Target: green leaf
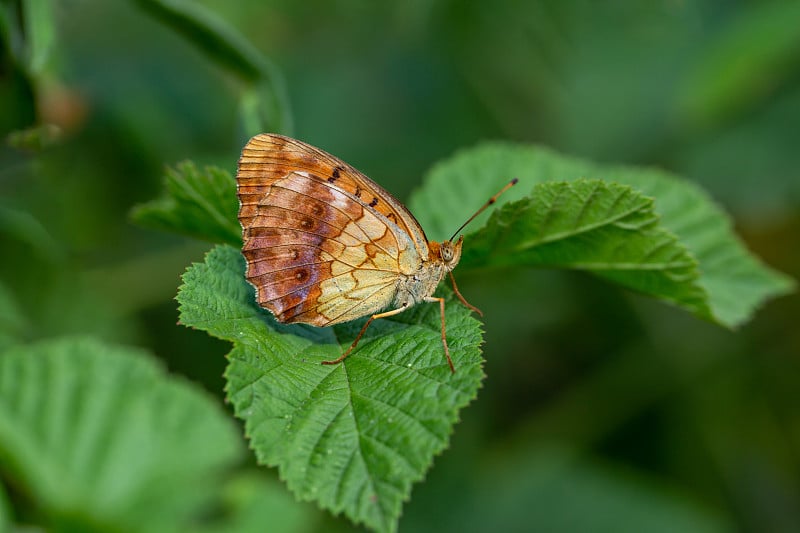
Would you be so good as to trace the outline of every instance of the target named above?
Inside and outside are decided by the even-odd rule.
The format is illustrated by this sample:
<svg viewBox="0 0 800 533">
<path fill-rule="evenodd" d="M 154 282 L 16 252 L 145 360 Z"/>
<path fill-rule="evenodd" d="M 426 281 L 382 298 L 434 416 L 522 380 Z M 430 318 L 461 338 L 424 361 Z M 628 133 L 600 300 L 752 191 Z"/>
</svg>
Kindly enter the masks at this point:
<svg viewBox="0 0 800 533">
<path fill-rule="evenodd" d="M 142 225 L 161 230 L 179 233 L 217 243 L 229 243 L 237 246 L 241 246 L 241 230 L 237 222 L 238 203 L 234 178 L 227 172 L 215 167 L 207 167 L 202 171 L 193 163 L 188 161 L 178 164 L 177 168 L 168 168 L 165 175 L 164 192 L 160 198 L 134 208 L 131 215 L 134 221 Z"/>
<path fill-rule="evenodd" d="M 351 343 L 364 321 L 327 328 L 279 324 L 255 303 L 254 292 L 244 278 L 245 262 L 238 250 L 220 245 L 209 253 L 204 264 L 194 264 L 186 273 L 178 295 L 181 322 L 235 343 L 226 372 L 228 397 L 245 426 L 250 443 L 261 463 L 278 467 L 282 478 L 299 499 L 315 501 L 322 507 L 378 530 L 395 530 L 403 501 L 409 497 L 412 483 L 422 479 L 434 456 L 445 448 L 460 409 L 474 399 L 483 376 L 479 346 L 482 339 L 479 322 L 460 304 L 448 305 L 446 315 L 448 340 L 457 372 L 451 375 L 442 351 L 438 305 L 419 305 L 392 318 L 375 321 L 355 351 L 340 365 L 322 366 L 321 361 L 337 358 Z"/>
<path fill-rule="evenodd" d="M 181 0 L 136 0 L 141 7 L 176 32 L 182 35 L 209 58 L 245 82 L 242 98 L 243 113 L 254 113 L 243 117 L 246 130 L 251 136 L 264 131 L 275 131 L 291 135 L 293 127 L 288 92 L 281 72 L 240 34 L 211 11 L 198 3 Z M 258 124 L 263 128 L 253 132 L 247 126 L 252 126 L 256 118 L 264 120 Z M 254 93 L 261 99 L 255 101 L 251 100 Z"/>
<path fill-rule="evenodd" d="M 22 4 L 23 18 L 25 25 L 25 36 L 27 51 L 27 68 L 30 73 L 36 76 L 40 76 L 44 73 L 54 45 L 56 34 L 52 0 L 23 0 Z"/>
<path fill-rule="evenodd" d="M 231 27 L 212 11 L 197 3 L 180 0 L 136 0 L 137 4 L 145 11 L 196 46 L 211 60 L 235 73 L 242 78 L 253 80 L 259 77 L 259 64 L 261 60 L 258 52 L 235 29 Z"/>
<path fill-rule="evenodd" d="M 269 533 L 294 533 L 311 532 L 319 529 L 314 527 L 315 518 L 319 518 L 320 513 L 306 504 L 299 503 L 278 483 L 251 472 L 247 472 L 232 479 L 221 488 L 224 519 L 200 529 L 199 533 L 225 533 L 229 532 L 244 533 L 263 533 L 267 524 Z"/>
<path fill-rule="evenodd" d="M 293 130 L 293 120 L 291 114 L 281 104 L 281 98 L 278 93 L 280 89 L 273 84 L 265 80 L 261 80 L 251 84 L 241 92 L 239 99 L 239 112 L 241 127 L 248 138 L 267 131 L 277 131 L 289 133 Z M 276 128 L 276 124 L 281 125 Z"/>
<path fill-rule="evenodd" d="M 25 244 L 35 253 L 36 258 L 49 262 L 57 263 L 65 260 L 67 255 L 63 243 L 55 239 L 38 219 L 28 212 L 0 205 L 0 235 Z"/>
<path fill-rule="evenodd" d="M 732 230 L 730 220 L 699 187 L 667 172 L 633 167 L 605 166 L 561 155 L 545 148 L 507 143 L 487 143 L 464 151 L 434 167 L 426 178 L 424 186 L 413 195 L 410 206 L 430 237 L 445 238 L 480 205 L 512 177 L 519 177 L 520 184 L 501 197 L 499 203 L 514 201 L 527 195 L 536 184 L 552 181 L 572 181 L 582 178 L 594 178 L 628 185 L 655 199 L 655 212 L 660 216 L 661 226 L 676 236 L 698 263 L 700 276 L 696 283 L 707 293 L 707 305 L 714 321 L 733 328 L 746 321 L 758 306 L 766 300 L 793 291 L 794 283 L 790 278 L 765 266 L 747 250 Z M 468 235 L 465 239 L 465 254 L 469 254 L 472 241 L 480 236 Z M 484 213 L 473 223 L 476 228 L 491 215 Z"/>
<path fill-rule="evenodd" d="M 759 105 L 782 85 L 791 82 L 800 62 L 800 2 L 766 2 L 745 5 L 708 45 L 699 48 L 700 53 L 692 58 L 693 64 L 689 75 L 681 88 L 677 112 L 683 121 L 693 126 L 712 127 Z"/>
<path fill-rule="evenodd" d="M 531 197 L 505 205 L 492 216 L 487 225 L 471 238 L 462 258 L 462 263 L 469 267 L 521 265 L 584 270 L 646 294 L 670 301 L 706 318 L 711 318 L 706 292 L 697 284 L 699 274 L 695 260 L 673 235 L 663 229 L 653 209 L 653 201 L 629 187 L 615 183 L 584 179 L 571 182 L 551 182 L 535 186 Z"/>
<path fill-rule="evenodd" d="M 187 383 L 169 378 L 147 353 L 136 349 L 111 346 L 89 338 L 67 338 L 11 348 L 0 357 L 0 460 L 4 478 L 9 479 L 45 514 L 49 523 L 60 524 L 60 530 L 146 531 L 183 530 L 190 518 L 197 516 L 215 493 L 218 475 L 240 457 L 242 451 L 235 426 L 213 400 Z"/>
</svg>

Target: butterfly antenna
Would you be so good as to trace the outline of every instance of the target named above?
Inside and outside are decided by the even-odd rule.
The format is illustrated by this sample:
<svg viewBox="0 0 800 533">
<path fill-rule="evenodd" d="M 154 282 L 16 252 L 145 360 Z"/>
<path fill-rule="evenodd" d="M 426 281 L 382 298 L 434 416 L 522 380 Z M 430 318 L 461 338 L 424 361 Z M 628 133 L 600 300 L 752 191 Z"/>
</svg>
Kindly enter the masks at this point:
<svg viewBox="0 0 800 533">
<path fill-rule="evenodd" d="M 451 241 L 473 220 L 490 206 L 496 202 L 497 198 L 513 186 L 518 183 L 518 178 L 514 178 L 495 194 L 483 205 L 465 222 L 459 227 L 453 235 L 450 240 Z"/>
</svg>

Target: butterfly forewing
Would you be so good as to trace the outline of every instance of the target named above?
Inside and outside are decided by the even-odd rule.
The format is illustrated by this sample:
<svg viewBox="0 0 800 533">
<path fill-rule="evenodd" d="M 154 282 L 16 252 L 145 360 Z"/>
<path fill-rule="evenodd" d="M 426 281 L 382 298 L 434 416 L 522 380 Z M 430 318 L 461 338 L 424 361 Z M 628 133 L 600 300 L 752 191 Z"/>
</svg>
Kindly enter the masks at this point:
<svg viewBox="0 0 800 533">
<path fill-rule="evenodd" d="M 274 134 L 261 134 L 252 138 L 243 149 L 237 173 L 237 186 L 241 204 L 240 217 L 243 227 L 247 227 L 248 217 L 253 216 L 251 210 L 274 182 L 294 171 L 304 172 L 349 194 L 359 203 L 367 207 L 396 225 L 411 238 L 421 257 L 428 257 L 427 239 L 420 225 L 406 207 L 388 192 L 356 169 L 339 159 L 317 148 L 292 138 Z"/>
<path fill-rule="evenodd" d="M 243 253 L 247 261 L 247 278 L 256 289 L 258 303 L 268 309 L 282 322 L 302 322 L 322 326 L 343 322 L 377 312 L 391 303 L 400 276 L 412 274 L 421 265 L 420 239 L 427 255 L 427 244 L 417 223 L 400 204 L 367 178 L 336 158 L 296 140 L 265 134 L 253 138 L 244 149 L 237 176 L 237 186 L 241 205 L 239 214 L 244 240 Z"/>
</svg>

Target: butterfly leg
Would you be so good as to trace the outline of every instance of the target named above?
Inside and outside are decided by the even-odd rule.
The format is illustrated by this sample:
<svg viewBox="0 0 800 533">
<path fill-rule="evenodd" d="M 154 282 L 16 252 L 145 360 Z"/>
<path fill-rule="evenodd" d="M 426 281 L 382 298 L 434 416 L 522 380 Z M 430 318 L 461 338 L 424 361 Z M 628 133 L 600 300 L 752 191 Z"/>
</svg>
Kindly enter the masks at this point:
<svg viewBox="0 0 800 533">
<path fill-rule="evenodd" d="M 458 289 L 453 275 L 451 270 L 448 273 L 450 277 L 453 287 L 455 293 L 458 298 L 466 307 L 475 312 L 482 317 L 483 315 L 482 311 L 468 302 L 467 302 Z"/>
<path fill-rule="evenodd" d="M 384 318 L 396 315 L 406 310 L 409 306 L 404 305 L 393 310 L 373 315 L 368 319 L 351 345 L 340 357 L 334 360 L 326 361 L 322 361 L 322 364 L 327 365 L 333 365 L 341 362 L 353 351 L 369 326 L 374 319 Z"/>
<path fill-rule="evenodd" d="M 452 361 L 446 339 L 445 312 L 445 302 L 444 298 L 432 297 L 426 297 L 424 301 L 431 302 L 438 302 L 440 306 L 441 324 L 441 338 L 447 361 L 452 373 L 455 373 L 455 369 Z"/>
</svg>

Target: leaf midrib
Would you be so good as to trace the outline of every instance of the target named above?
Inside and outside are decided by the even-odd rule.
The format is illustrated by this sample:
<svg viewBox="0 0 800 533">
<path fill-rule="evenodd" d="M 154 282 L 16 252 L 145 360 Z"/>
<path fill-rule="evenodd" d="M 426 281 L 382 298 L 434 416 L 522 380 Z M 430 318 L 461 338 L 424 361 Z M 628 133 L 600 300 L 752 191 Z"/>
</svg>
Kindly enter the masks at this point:
<svg viewBox="0 0 800 533">
<path fill-rule="evenodd" d="M 343 362 L 341 365 L 344 378 L 347 384 L 348 396 L 348 404 L 353 413 L 353 423 L 355 427 L 358 441 L 356 450 L 365 469 L 367 482 L 373 494 L 378 494 L 373 474 L 367 463 L 362 445 L 362 430 L 355 415 L 355 408 L 353 404 L 352 385 L 346 364 Z M 380 517 L 380 521 L 384 526 L 390 523 L 387 519 L 383 506 L 379 503 L 377 507 Z M 377 502 L 380 502 L 380 497 Z"/>
<path fill-rule="evenodd" d="M 546 237 L 533 239 L 527 241 L 523 241 L 511 251 L 518 252 L 541 245 L 570 238 L 607 226 L 614 224 L 626 218 L 631 215 L 641 211 L 647 207 L 648 202 L 643 203 L 621 213 L 619 215 L 604 219 L 593 224 L 588 224 L 579 229 L 548 234 Z M 554 211 L 551 206 L 548 211 Z M 640 231 L 637 229 L 632 231 Z M 622 228 L 627 230 L 629 228 Z"/>
</svg>

